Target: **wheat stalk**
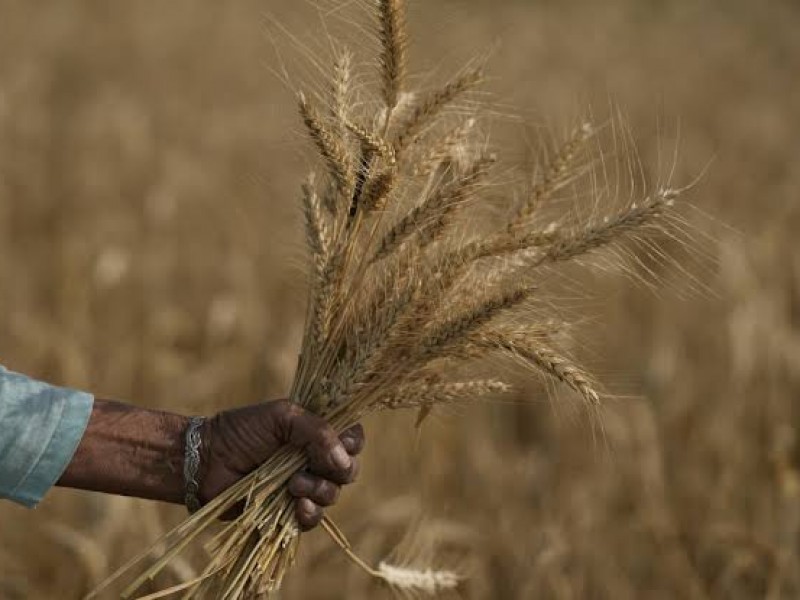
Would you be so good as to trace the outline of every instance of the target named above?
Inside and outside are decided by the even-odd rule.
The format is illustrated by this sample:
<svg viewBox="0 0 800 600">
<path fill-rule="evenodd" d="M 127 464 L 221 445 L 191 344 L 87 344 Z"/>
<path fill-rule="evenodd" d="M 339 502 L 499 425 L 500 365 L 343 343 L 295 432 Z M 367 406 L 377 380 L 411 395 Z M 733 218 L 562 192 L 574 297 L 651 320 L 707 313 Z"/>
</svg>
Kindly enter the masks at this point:
<svg viewBox="0 0 800 600">
<path fill-rule="evenodd" d="M 421 409 L 418 424 L 433 407 L 510 393 L 509 385 L 495 378 L 458 380 L 455 370 L 492 357 L 523 365 L 560 383 L 594 407 L 603 398 L 599 385 L 559 347 L 563 321 L 530 310 L 540 299 L 537 277 L 587 255 L 604 252 L 613 260 L 612 245 L 627 239 L 642 240 L 647 233 L 666 232 L 681 221 L 671 213 L 679 191 L 666 188 L 616 211 L 596 192 L 588 218 L 580 210 L 568 211 L 545 228 L 534 223 L 538 208 L 566 185 L 581 182 L 591 163 L 578 159 L 597 130 L 589 124 L 578 127 L 545 166 L 541 177 L 510 219 L 476 233 L 458 225 L 477 214 L 474 200 L 490 201 L 485 193 L 495 156 L 487 151 L 468 153 L 478 111 L 465 120 L 440 119 L 444 111 L 483 80 L 481 70 L 471 69 L 436 91 L 416 96 L 409 111 L 400 111 L 401 98 L 410 98 L 406 68 L 405 5 L 401 0 L 378 0 L 373 6 L 377 34 L 380 89 L 379 100 L 351 103 L 352 60 L 346 51 L 335 59 L 324 115 L 302 92 L 299 96 L 300 117 L 325 167 L 324 175 L 303 185 L 301 197 L 311 274 L 305 334 L 289 399 L 325 418 L 339 432 L 375 411 L 405 408 Z M 208 544 L 209 558 L 198 579 L 179 586 L 187 598 L 214 597 L 237 600 L 277 591 L 294 560 L 299 542 L 292 501 L 285 484 L 306 462 L 301 452 L 284 448 L 171 532 L 156 546 L 121 569 L 115 577 L 149 563 L 124 591 L 123 598 L 131 597 L 233 506 L 245 505 L 240 517 L 217 532 Z M 380 564 L 375 569 L 358 557 L 342 532 L 327 517 L 322 524 L 335 543 L 365 572 L 404 595 L 433 594 L 455 588 L 461 578 L 450 572 Z"/>
</svg>

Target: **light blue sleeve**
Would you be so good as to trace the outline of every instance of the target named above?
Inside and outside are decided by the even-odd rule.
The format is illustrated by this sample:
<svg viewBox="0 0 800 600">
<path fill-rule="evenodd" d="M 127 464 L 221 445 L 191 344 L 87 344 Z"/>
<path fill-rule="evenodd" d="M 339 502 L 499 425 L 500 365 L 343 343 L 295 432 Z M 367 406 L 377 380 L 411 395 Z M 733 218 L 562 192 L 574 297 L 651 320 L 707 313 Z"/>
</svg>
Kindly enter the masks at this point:
<svg viewBox="0 0 800 600">
<path fill-rule="evenodd" d="M 7 370 L 0 365 L 0 497 L 31 507 L 35 506 L 62 475 L 75 452 L 87 426 L 93 405 L 93 397 L 87 393 L 53 386 Z"/>
</svg>

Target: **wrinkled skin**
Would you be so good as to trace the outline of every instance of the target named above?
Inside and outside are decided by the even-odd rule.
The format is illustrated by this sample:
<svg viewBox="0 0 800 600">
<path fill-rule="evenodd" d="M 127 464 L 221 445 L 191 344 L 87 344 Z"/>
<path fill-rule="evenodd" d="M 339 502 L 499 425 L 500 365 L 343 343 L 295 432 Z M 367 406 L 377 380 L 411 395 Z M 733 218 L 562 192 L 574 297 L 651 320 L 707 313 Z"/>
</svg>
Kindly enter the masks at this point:
<svg viewBox="0 0 800 600">
<path fill-rule="evenodd" d="M 277 400 L 221 412 L 206 421 L 202 427 L 201 466 L 199 477 L 201 502 L 207 502 L 262 464 L 282 446 L 289 445 L 305 453 L 308 462 L 306 470 L 293 475 L 287 489 L 297 499 L 296 514 L 300 526 L 304 531 L 315 527 L 321 520 L 325 509 L 337 501 L 341 487 L 354 481 L 358 473 L 358 455 L 364 447 L 364 432 L 361 425 L 356 425 L 338 436 L 326 421 L 285 400 Z M 233 518 L 237 511 L 231 511 L 224 518 Z"/>
<path fill-rule="evenodd" d="M 206 503 L 262 464 L 285 444 L 304 452 L 307 460 L 307 469 L 289 481 L 289 491 L 297 500 L 297 518 L 302 529 L 307 530 L 319 524 L 324 508 L 336 503 L 341 486 L 353 482 L 358 472 L 357 456 L 364 446 L 364 431 L 359 424 L 338 436 L 324 420 L 285 400 L 277 400 L 221 412 L 203 422 L 201 430 L 201 457 L 198 475 L 200 501 Z M 57 484 L 64 487 L 184 504 L 186 491 L 183 473 L 185 453 L 185 435 L 189 420 L 185 415 L 148 409 L 117 401 L 97 399 L 94 403 L 89 421 L 78 447 Z M 222 516 L 228 520 L 242 510 L 241 505 Z"/>
</svg>

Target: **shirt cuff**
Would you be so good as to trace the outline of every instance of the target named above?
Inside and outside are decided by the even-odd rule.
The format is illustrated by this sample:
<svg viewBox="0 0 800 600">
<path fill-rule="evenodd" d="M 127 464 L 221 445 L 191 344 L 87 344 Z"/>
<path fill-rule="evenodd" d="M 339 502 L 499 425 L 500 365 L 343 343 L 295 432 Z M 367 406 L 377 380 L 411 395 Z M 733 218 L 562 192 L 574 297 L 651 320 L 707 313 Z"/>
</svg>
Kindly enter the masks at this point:
<svg viewBox="0 0 800 600">
<path fill-rule="evenodd" d="M 0 439 L 0 467 L 0 495 L 28 507 L 36 506 L 52 486 L 56 483 L 68 466 L 86 430 L 93 406 L 93 396 L 84 392 L 52 386 L 3 369 L 0 372 Z"/>
</svg>

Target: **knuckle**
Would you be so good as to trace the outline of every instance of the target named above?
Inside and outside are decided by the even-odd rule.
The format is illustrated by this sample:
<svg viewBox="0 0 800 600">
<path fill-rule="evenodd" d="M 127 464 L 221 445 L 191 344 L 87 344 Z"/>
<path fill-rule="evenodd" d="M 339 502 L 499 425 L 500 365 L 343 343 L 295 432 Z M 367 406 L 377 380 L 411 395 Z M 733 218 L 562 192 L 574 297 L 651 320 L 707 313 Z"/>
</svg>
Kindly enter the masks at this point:
<svg viewBox="0 0 800 600">
<path fill-rule="evenodd" d="M 327 506 L 334 504 L 338 499 L 340 489 L 338 485 L 328 480 L 322 479 L 318 485 L 317 490 L 317 498 L 320 503 Z"/>
<path fill-rule="evenodd" d="M 327 446 L 332 447 L 339 443 L 339 439 L 335 432 L 325 420 L 318 417 L 314 417 L 319 420 L 315 425 L 317 433 L 321 441 Z"/>
<path fill-rule="evenodd" d="M 301 473 L 296 473 L 290 480 L 288 486 L 288 490 L 290 494 L 296 497 L 303 497 L 307 492 L 307 476 Z"/>
<path fill-rule="evenodd" d="M 317 461 L 327 469 L 336 469 L 335 464 L 333 462 L 332 452 L 339 443 L 338 437 L 332 431 L 322 427 L 317 430 L 313 443 Z"/>
<path fill-rule="evenodd" d="M 309 437 L 312 442 L 316 444 L 327 444 L 330 440 L 330 433 L 328 424 L 324 419 L 316 415 L 304 411 L 296 415 L 297 420 L 309 433 Z"/>
<path fill-rule="evenodd" d="M 307 415 L 306 411 L 302 407 L 295 403 L 285 400 L 279 400 L 278 410 L 289 419 L 293 420 L 297 419 L 301 419 Z"/>
<path fill-rule="evenodd" d="M 308 531 L 317 525 L 323 516 L 323 509 L 305 497 L 297 502 L 296 511 L 296 516 L 299 524 L 304 531 Z"/>
</svg>

